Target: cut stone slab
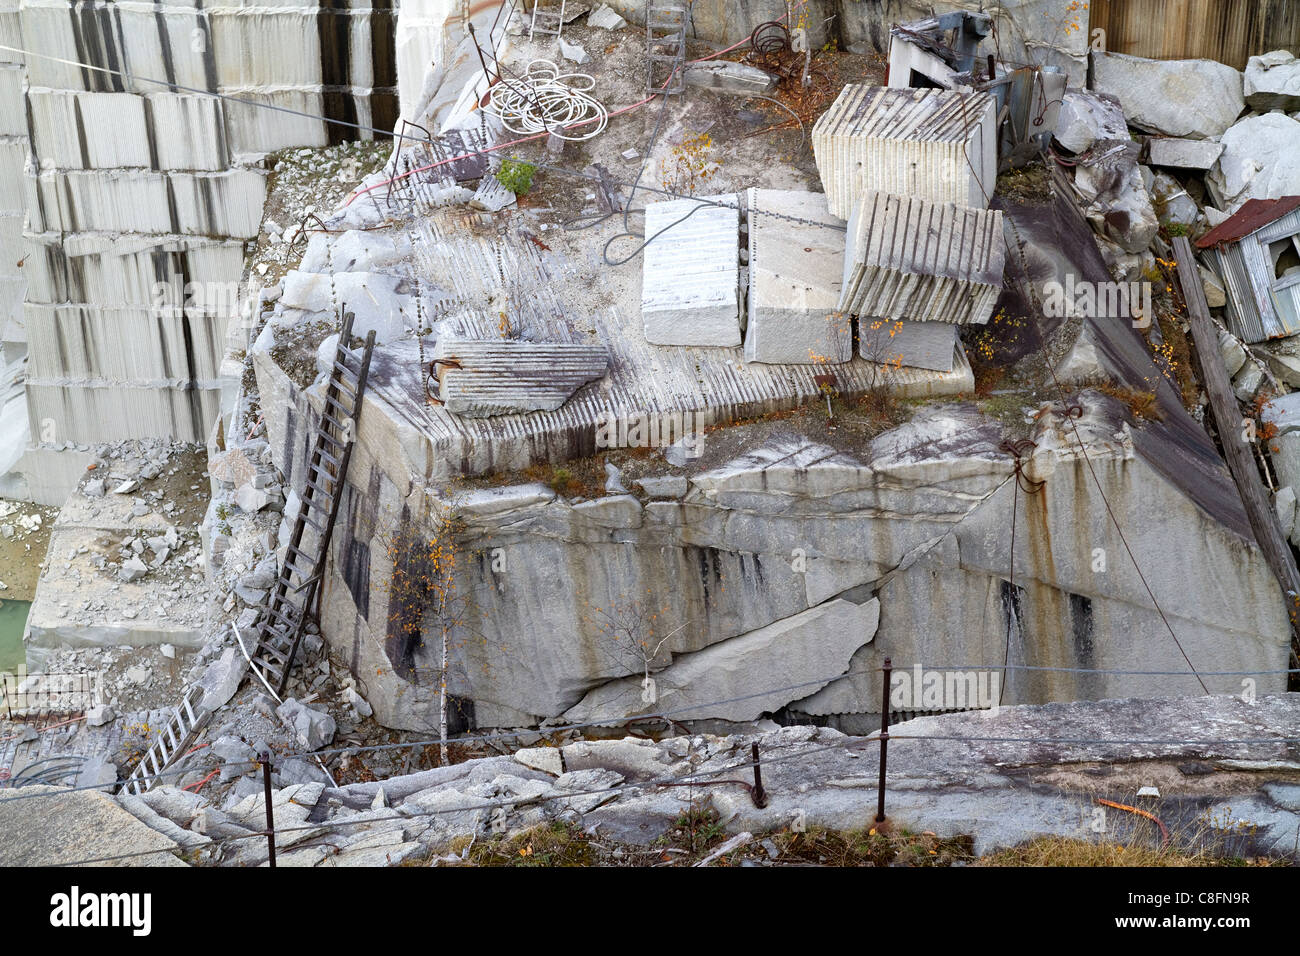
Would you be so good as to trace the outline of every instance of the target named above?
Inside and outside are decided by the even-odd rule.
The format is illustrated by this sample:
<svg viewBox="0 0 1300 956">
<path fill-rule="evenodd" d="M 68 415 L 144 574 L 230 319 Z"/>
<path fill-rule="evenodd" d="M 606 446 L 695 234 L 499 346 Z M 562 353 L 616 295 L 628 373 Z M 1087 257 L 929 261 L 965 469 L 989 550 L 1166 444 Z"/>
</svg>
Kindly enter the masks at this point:
<svg viewBox="0 0 1300 956">
<path fill-rule="evenodd" d="M 1001 211 L 969 208 L 950 203 L 931 203 L 917 197 L 870 191 L 863 194 L 848 224 L 840 309 L 847 313 L 875 319 L 981 324 L 988 321 L 1001 290 L 1005 251 Z"/>
<path fill-rule="evenodd" d="M 952 202 L 985 209 L 994 191 L 997 171 L 996 102 L 991 94 L 948 90 L 875 87 L 849 83 L 841 91 L 832 105 L 813 125 L 812 140 L 818 170 L 832 213 L 845 219 L 851 215 L 864 191 L 876 190 L 938 203 Z"/>
<path fill-rule="evenodd" d="M 587 24 L 593 27 L 610 30 L 620 29 L 627 26 L 627 21 L 609 6 L 602 3 L 588 15 Z"/>
<path fill-rule="evenodd" d="M 1245 107 L 1242 73 L 1228 65 L 1209 60 L 1157 60 L 1115 53 L 1094 52 L 1092 56 L 1093 88 L 1118 99 L 1130 124 L 1147 132 L 1168 136 L 1209 140 L 1221 135 L 1237 120 Z"/>
<path fill-rule="evenodd" d="M 608 355 L 604 346 L 573 343 L 542 343 L 499 339 L 487 340 L 459 339 L 443 335 L 435 347 L 434 358 L 444 363 L 436 365 L 440 400 L 447 411 L 470 417 L 486 417 L 522 412 L 558 409 L 580 386 L 604 376 L 608 365 Z"/>
<path fill-rule="evenodd" d="M 870 322 L 861 334 L 861 346 L 862 350 L 884 351 L 887 364 L 896 361 L 898 365 L 950 372 L 954 366 L 958 335 L 958 326 L 945 322 L 902 321 L 893 326 L 883 327 L 876 332 L 884 337 L 878 348 L 871 344 Z M 864 351 L 863 357 L 879 360 L 879 355 L 869 355 Z"/>
<path fill-rule="evenodd" d="M 1153 166 L 1187 169 L 1209 170 L 1224 152 L 1222 143 L 1211 141 L 1169 137 L 1153 137 L 1147 140 L 1148 163 Z"/>
<path fill-rule="evenodd" d="M 649 242 L 643 254 L 642 312 L 646 341 L 656 345 L 737 347 L 741 344 L 739 270 L 739 194 L 707 197 L 703 202 L 693 199 L 675 200 L 648 204 L 645 213 L 645 236 Z"/>
<path fill-rule="evenodd" d="M 746 95 L 766 94 L 775 89 L 779 78 L 764 70 L 743 64 L 726 61 L 709 61 L 690 65 L 684 70 L 684 80 L 687 85 L 704 87 L 718 91 Z"/>
<path fill-rule="evenodd" d="M 1252 110 L 1263 112 L 1276 109 L 1289 111 L 1300 109 L 1300 61 L 1287 50 L 1276 50 L 1260 56 L 1253 56 L 1249 59 L 1244 75 L 1244 92 L 1246 101 Z"/>
<path fill-rule="evenodd" d="M 849 317 L 838 311 L 845 240 L 845 224 L 828 211 L 825 194 L 788 190 L 751 189 L 748 193 L 749 225 L 749 274 L 748 321 L 745 337 L 745 359 L 749 362 L 812 364 L 847 362 L 852 358 L 852 331 Z"/>
<path fill-rule="evenodd" d="M 95 864 L 101 866 L 186 866 L 174 854 L 181 849 L 177 842 L 143 823 L 107 795 L 94 790 L 72 791 L 40 785 L 22 788 L 22 795 L 34 799 L 0 800 L 0 832 L 6 835 L 0 842 L 0 866 L 58 866 L 80 860 L 139 853 L 143 855 Z"/>
<path fill-rule="evenodd" d="M 837 599 L 743 635 L 713 645 L 697 652 L 680 655 L 666 668 L 651 675 L 654 682 L 651 702 L 644 701 L 643 677 L 624 678 L 597 687 L 564 715 L 565 722 L 580 722 L 629 717 L 639 713 L 668 711 L 678 720 L 717 719 L 736 721 L 754 720 L 812 692 L 824 677 L 845 670 L 854 652 L 873 638 L 879 621 L 880 603 L 875 598 L 863 604 Z M 786 684 L 810 683 L 805 687 L 750 696 L 778 671 Z"/>
<path fill-rule="evenodd" d="M 673 499 L 684 497 L 689 489 L 689 482 L 687 478 L 680 476 L 662 476 L 660 477 L 647 477 L 634 481 L 650 498 Z"/>
</svg>

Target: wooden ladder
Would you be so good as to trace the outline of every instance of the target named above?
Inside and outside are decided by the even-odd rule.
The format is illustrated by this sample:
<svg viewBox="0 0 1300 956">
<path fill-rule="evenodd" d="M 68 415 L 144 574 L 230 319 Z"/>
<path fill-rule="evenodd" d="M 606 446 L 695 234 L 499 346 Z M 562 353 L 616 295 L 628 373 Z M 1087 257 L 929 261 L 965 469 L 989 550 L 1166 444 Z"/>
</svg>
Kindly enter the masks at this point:
<svg viewBox="0 0 1300 956">
<path fill-rule="evenodd" d="M 264 680 L 283 698 L 308 616 L 317 600 L 362 406 L 375 337 L 373 329 L 367 336 L 362 350 L 350 349 L 353 314 L 347 313 L 343 321 L 316 436 L 285 558 L 274 589 L 255 626 L 255 647 L 249 658 Z M 310 546 L 305 539 L 309 529 L 316 539 Z"/>
<path fill-rule="evenodd" d="M 191 686 L 160 731 L 157 737 L 145 752 L 127 780 L 126 787 L 134 796 L 149 790 L 159 781 L 161 775 L 178 757 L 183 755 L 207 721 L 210 714 L 199 706 L 205 689 L 196 684 Z"/>
<path fill-rule="evenodd" d="M 534 0 L 529 35 L 530 42 L 536 34 L 545 34 L 559 37 L 562 31 L 564 20 L 566 0 L 561 0 L 558 13 L 552 8 L 542 9 L 541 0 Z"/>
<path fill-rule="evenodd" d="M 689 0 L 645 0 L 647 92 L 653 94 L 661 93 L 680 94 L 685 88 L 686 29 L 689 18 Z M 656 67 L 660 63 L 668 65 L 669 73 L 665 77 Z M 658 51 L 662 47 L 673 51 L 667 53 Z"/>
</svg>

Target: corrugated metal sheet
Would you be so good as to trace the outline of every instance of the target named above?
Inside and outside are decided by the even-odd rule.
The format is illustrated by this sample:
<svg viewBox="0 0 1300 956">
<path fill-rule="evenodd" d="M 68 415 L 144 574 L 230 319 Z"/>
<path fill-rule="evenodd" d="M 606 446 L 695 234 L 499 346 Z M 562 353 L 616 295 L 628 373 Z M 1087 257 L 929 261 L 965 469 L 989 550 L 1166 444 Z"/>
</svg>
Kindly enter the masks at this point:
<svg viewBox="0 0 1300 956">
<path fill-rule="evenodd" d="M 1300 207 L 1300 195 L 1270 200 L 1250 198 L 1237 213 L 1222 222 L 1216 227 L 1196 241 L 1195 245 L 1201 249 L 1238 240 L 1285 216 Z"/>
<path fill-rule="evenodd" d="M 931 89 L 910 89 L 848 85 L 815 124 L 812 139 L 818 168 L 832 214 L 847 219 L 852 213 L 855 199 L 868 189 L 986 208 L 995 186 L 997 159 L 994 98 L 990 94 Z"/>
<path fill-rule="evenodd" d="M 966 324 L 987 322 L 1001 288 L 1005 254 L 1001 211 L 977 210 L 950 203 L 933 203 L 914 197 L 872 192 L 864 194 L 849 224 L 841 309 L 859 316 Z"/>
<path fill-rule="evenodd" d="M 1216 246 L 1206 251 L 1225 286 L 1227 302 L 1226 312 L 1230 330 L 1244 341 L 1253 343 L 1300 333 L 1300 278 L 1293 276 L 1278 279 L 1268 244 L 1300 233 L 1300 208 L 1295 210 L 1236 242 Z"/>
<path fill-rule="evenodd" d="M 1278 49 L 1300 47 L 1300 5 L 1293 0 L 1092 0 L 1089 25 L 1091 30 L 1105 30 L 1105 47 L 1107 51 L 1159 59 L 1209 58 L 1244 70 L 1249 57 Z"/>
</svg>

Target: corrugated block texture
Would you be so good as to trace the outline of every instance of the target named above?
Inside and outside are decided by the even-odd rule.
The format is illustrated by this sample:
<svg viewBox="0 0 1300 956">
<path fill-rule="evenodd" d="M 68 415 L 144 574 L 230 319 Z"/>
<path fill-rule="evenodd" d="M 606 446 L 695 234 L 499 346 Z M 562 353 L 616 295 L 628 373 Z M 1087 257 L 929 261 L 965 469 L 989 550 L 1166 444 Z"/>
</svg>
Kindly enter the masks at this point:
<svg viewBox="0 0 1300 956">
<path fill-rule="evenodd" d="M 860 199 L 848 226 L 841 309 L 856 316 L 969 324 L 987 323 L 1001 289 L 1005 254 L 1001 211 L 971 208 L 879 192 L 868 192 Z"/>
<path fill-rule="evenodd" d="M 17 213 L 21 214 L 25 207 L 24 171 L 27 151 L 27 138 L 14 136 L 0 138 L 0 212 Z"/>
<path fill-rule="evenodd" d="M 29 418 L 33 435 L 41 434 L 42 421 L 52 421 L 59 440 L 81 444 L 120 440 L 135 437 L 169 437 L 188 442 L 203 442 L 220 409 L 220 383 L 196 383 L 181 381 L 128 384 L 99 381 L 53 382 L 29 378 L 26 386 Z"/>
<path fill-rule="evenodd" d="M 0 62 L 0 104 L 11 104 L 21 102 L 24 82 L 24 70 L 20 64 Z M 9 109 L 0 109 L 0 137 L 14 136 L 27 137 L 27 128 L 25 117 L 20 112 Z M 0 61 L 12 55 L 6 52 L 0 51 Z"/>
<path fill-rule="evenodd" d="M 183 314 L 173 310 L 109 309 L 92 306 L 53 306 L 28 303 L 25 307 L 25 324 L 30 348 L 29 373 L 35 379 L 85 378 L 124 381 L 156 381 L 183 378 L 217 380 L 227 317 L 191 311 Z"/>
<path fill-rule="evenodd" d="M 74 90 L 28 89 L 27 104 L 32 126 L 34 159 L 44 168 L 77 169 L 142 168 L 160 170 L 218 171 L 227 168 L 230 162 L 222 104 L 212 97 L 185 94 L 153 93 L 145 96 L 123 93 L 103 93 Z"/>
<path fill-rule="evenodd" d="M 531 411 L 550 411 L 560 408 L 580 386 L 604 376 L 609 360 L 605 346 L 558 342 L 531 342 L 500 339 L 472 340 L 445 336 L 436 343 L 435 358 L 449 364 L 436 365 L 441 399 L 446 411 L 470 417 L 485 417 Z"/>
<path fill-rule="evenodd" d="M 88 303 L 108 307 L 147 306 L 155 301 L 161 285 L 170 290 L 192 283 L 224 283 L 240 276 L 243 260 L 243 241 L 161 236 L 111 237 L 84 233 L 62 239 L 58 234 L 28 235 L 30 250 L 25 270 L 29 284 L 28 301 L 40 303 Z"/>
<path fill-rule="evenodd" d="M 23 0 L 19 7 L 22 45 L 50 56 L 120 71 L 123 75 L 90 70 L 49 59 L 28 57 L 28 78 L 32 86 L 55 89 L 154 94 L 165 89 L 147 80 L 164 80 L 181 86 L 237 95 L 253 92 L 280 98 L 292 92 L 316 94 L 324 108 L 314 112 L 336 119 L 373 124 L 386 131 L 394 125 L 397 107 L 393 10 L 390 0 L 294 4 L 263 3 L 253 6 L 238 3 L 134 2 Z M 328 143 L 371 135 L 307 120 Z"/>
<path fill-rule="evenodd" d="M 995 188 L 997 171 L 996 104 L 991 94 L 931 89 L 909 89 L 847 85 L 814 126 L 812 139 L 816 161 L 832 214 L 846 219 L 852 214 L 854 202 L 865 191 L 876 190 L 981 208 L 987 207 Z"/>
<path fill-rule="evenodd" d="M 254 239 L 259 231 L 266 191 L 266 171 L 251 169 L 238 169 L 215 173 L 164 173 L 136 170 L 45 172 L 28 179 L 29 195 L 28 209 L 30 229 L 35 232 L 124 232 L 146 234 L 176 234 Z"/>
<path fill-rule="evenodd" d="M 733 347 L 741 345 L 739 271 L 739 193 L 707 197 L 704 202 L 689 199 L 652 203 L 645 208 L 645 235 L 650 242 L 643 252 L 642 312 L 646 339 L 653 344 Z"/>
<path fill-rule="evenodd" d="M 749 277 L 748 320 L 745 336 L 745 357 L 748 362 L 799 363 L 847 362 L 853 355 L 850 317 L 839 311 L 845 241 L 845 223 L 828 212 L 825 194 L 788 190 L 749 189 L 748 194 Z"/>
</svg>

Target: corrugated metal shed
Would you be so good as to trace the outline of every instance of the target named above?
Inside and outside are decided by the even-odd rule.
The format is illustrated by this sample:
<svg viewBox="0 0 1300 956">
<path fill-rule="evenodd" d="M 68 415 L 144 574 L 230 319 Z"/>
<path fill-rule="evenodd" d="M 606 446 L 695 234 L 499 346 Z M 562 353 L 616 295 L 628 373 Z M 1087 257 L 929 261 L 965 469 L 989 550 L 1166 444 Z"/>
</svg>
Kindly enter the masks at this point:
<svg viewBox="0 0 1300 956">
<path fill-rule="evenodd" d="M 1089 31 L 1102 30 L 1107 51 L 1158 59 L 1186 59 L 1209 58 L 1244 70 L 1249 57 L 1280 49 L 1300 48 L 1300 5 L 1293 0 L 1092 0 L 1089 15 Z"/>
<path fill-rule="evenodd" d="M 1300 258 L 1300 197 L 1284 197 L 1277 200 L 1251 200 L 1235 215 L 1197 241 L 1197 248 L 1204 249 L 1224 284 L 1227 295 L 1226 312 L 1229 326 L 1235 335 L 1249 343 L 1300 334 L 1300 270 L 1286 267 L 1286 263 Z"/>
<path fill-rule="evenodd" d="M 987 323 L 1001 289 L 1005 252 L 1001 211 L 973 209 L 950 203 L 934 203 L 913 197 L 871 191 L 862 197 L 849 223 L 840 309 L 856 315 L 880 318 L 971 324 Z"/>
<path fill-rule="evenodd" d="M 1277 220 L 1300 207 L 1300 195 L 1271 200 L 1249 199 L 1237 213 L 1222 222 L 1216 227 L 1196 241 L 1195 245 L 1201 249 L 1236 241 Z"/>
<path fill-rule="evenodd" d="M 995 188 L 998 159 L 994 99 L 991 94 L 932 89 L 911 89 L 847 85 L 814 126 L 812 139 L 817 165 L 832 215 L 847 219 L 853 212 L 854 200 L 864 192 L 874 190 L 919 197 L 934 202 L 951 202 L 985 209 Z"/>
</svg>

